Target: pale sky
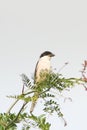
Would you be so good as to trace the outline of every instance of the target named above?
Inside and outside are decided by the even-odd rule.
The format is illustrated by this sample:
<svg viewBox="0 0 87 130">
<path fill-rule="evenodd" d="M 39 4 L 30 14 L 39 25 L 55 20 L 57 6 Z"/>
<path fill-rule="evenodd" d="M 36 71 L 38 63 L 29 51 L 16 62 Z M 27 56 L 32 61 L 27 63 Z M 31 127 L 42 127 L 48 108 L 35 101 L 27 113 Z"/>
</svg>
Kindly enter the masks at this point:
<svg viewBox="0 0 87 130">
<path fill-rule="evenodd" d="M 22 86 L 20 75 L 21 73 L 25 73 L 27 75 L 31 78 L 33 74 L 36 63 L 41 53 L 46 50 L 52 51 L 56 56 L 52 60 L 52 67 L 58 70 L 66 61 L 70 63 L 61 72 L 64 76 L 75 77 L 79 77 L 83 61 L 87 59 L 87 0 L 72 0 L 74 1 L 66 0 L 60 0 L 62 1 L 54 0 L 14 0 L 16 1 L 7 0 L 0 1 L 0 112 L 6 112 L 8 108 L 13 101 L 6 98 L 6 95 L 12 95 L 19 94 L 21 90 Z M 53 123 L 51 129 L 51 130 L 55 129 L 56 130 L 60 129 L 61 130 L 87 130 L 87 92 L 84 88 L 80 87 L 75 87 L 77 88 L 72 89 L 70 93 L 68 91 L 68 95 L 72 98 L 73 102 L 62 103 L 62 109 L 64 113 L 64 116 L 68 123 L 68 124 L 65 128 L 61 121 L 55 117 L 50 117 L 50 121 Z"/>
</svg>

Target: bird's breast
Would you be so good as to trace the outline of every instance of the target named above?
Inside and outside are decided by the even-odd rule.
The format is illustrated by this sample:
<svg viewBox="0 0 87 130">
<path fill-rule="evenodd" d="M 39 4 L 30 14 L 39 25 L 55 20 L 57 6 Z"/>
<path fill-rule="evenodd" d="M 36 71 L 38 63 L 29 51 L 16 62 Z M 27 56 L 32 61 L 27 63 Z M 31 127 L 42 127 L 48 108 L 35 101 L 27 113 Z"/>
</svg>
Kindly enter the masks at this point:
<svg viewBox="0 0 87 130">
<path fill-rule="evenodd" d="M 45 69 L 50 70 L 50 61 L 39 61 L 38 66 L 38 71 L 45 70 Z"/>
<path fill-rule="evenodd" d="M 47 72 L 45 71 L 50 72 L 51 68 L 50 61 L 48 60 L 40 60 L 37 65 L 37 71 L 36 69 L 37 73 L 36 71 L 36 77 L 37 81 L 39 81 L 41 72 Z"/>
</svg>

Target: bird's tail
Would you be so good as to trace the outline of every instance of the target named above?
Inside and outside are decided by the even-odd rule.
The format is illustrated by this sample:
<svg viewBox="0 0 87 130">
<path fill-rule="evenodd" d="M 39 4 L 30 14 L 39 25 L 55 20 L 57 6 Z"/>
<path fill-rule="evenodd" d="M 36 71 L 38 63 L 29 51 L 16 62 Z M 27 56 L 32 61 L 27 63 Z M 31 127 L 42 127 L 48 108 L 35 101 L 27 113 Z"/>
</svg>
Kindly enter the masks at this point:
<svg viewBox="0 0 87 130">
<path fill-rule="evenodd" d="M 31 114 L 34 110 L 36 103 L 36 101 L 32 102 L 30 110 L 30 112 Z"/>
<path fill-rule="evenodd" d="M 39 96 L 37 92 L 35 92 L 33 97 L 34 99 L 32 102 L 30 109 L 30 113 L 32 113 L 33 112 L 37 102 Z"/>
</svg>

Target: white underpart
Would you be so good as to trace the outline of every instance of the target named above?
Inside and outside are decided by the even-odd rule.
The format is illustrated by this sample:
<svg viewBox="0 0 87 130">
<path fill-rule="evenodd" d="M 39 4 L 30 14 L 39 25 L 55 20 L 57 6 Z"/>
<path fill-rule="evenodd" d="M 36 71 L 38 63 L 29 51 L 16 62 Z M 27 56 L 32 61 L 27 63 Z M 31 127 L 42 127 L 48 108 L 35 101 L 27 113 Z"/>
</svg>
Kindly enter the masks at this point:
<svg viewBox="0 0 87 130">
<path fill-rule="evenodd" d="M 43 73 L 46 69 L 47 71 L 45 72 L 49 73 L 51 70 L 51 66 L 50 61 L 51 57 L 49 56 L 43 56 L 45 57 L 41 57 L 38 62 L 36 68 L 36 73 L 35 71 L 36 75 L 35 78 L 35 82 L 39 82 L 44 79 L 44 77 L 42 78 L 41 79 L 40 74 L 43 70 Z M 36 104 L 36 101 L 33 101 L 31 105 L 30 112 L 31 113 L 32 113 Z M 34 95 L 34 96 L 38 94 L 37 91 Z"/>
<path fill-rule="evenodd" d="M 45 57 L 41 57 L 39 60 L 38 65 L 37 63 L 37 67 L 36 70 L 37 68 L 36 72 L 37 70 L 36 75 L 36 81 L 38 82 L 40 78 L 40 73 L 46 70 L 48 73 L 51 71 L 51 65 L 50 61 L 51 57 L 47 56 L 43 56 Z"/>
</svg>

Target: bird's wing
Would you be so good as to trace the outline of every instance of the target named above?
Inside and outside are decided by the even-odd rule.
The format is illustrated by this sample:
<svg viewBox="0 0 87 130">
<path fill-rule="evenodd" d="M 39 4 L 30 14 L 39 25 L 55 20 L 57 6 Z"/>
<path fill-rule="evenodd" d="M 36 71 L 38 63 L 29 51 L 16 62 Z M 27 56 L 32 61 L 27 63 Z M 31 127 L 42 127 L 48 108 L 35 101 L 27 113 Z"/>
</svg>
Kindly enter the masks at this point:
<svg viewBox="0 0 87 130">
<path fill-rule="evenodd" d="M 36 81 L 36 76 L 37 72 L 38 64 L 39 61 L 38 61 L 35 68 L 34 77 L 34 84 Z"/>
</svg>

